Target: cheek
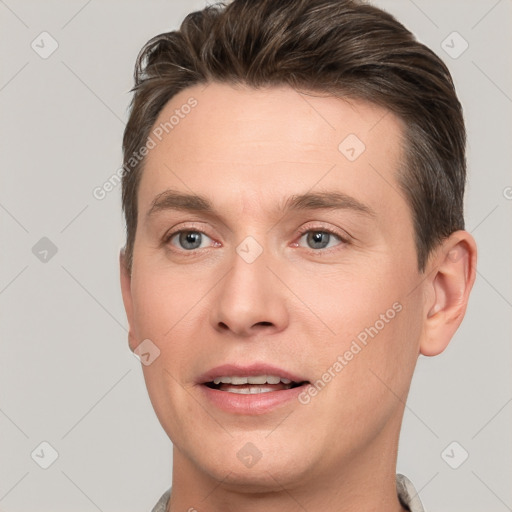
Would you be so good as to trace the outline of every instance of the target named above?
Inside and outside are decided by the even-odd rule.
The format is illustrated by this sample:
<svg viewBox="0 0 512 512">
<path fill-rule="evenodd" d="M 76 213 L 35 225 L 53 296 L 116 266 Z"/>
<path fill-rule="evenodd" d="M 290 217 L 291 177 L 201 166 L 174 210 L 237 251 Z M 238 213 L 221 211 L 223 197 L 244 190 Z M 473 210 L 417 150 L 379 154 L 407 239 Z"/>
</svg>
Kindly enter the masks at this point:
<svg viewBox="0 0 512 512">
<path fill-rule="evenodd" d="M 399 305 L 392 306 L 402 300 L 402 290 L 389 280 L 354 267 L 333 272 L 295 275 L 294 284 L 294 292 L 309 308 L 311 319 L 307 323 L 314 324 L 327 335 L 326 341 L 329 346 L 336 339 L 350 338 L 378 323 L 379 330 L 382 329 L 381 314 L 386 325 L 395 318 Z M 294 319 L 300 323 L 305 320 L 298 318 Z"/>
<path fill-rule="evenodd" d="M 138 337 L 161 339 L 171 336 L 173 331 L 177 325 L 184 321 L 201 296 L 199 285 L 186 277 L 183 273 L 165 271 L 160 268 L 147 267 L 139 270 L 132 278 L 132 292 L 135 323 Z"/>
<path fill-rule="evenodd" d="M 205 276 L 183 269 L 178 271 L 161 266 L 148 265 L 144 268 L 141 264 L 132 277 L 132 291 L 134 315 L 133 331 L 138 343 L 145 339 L 149 339 L 158 347 L 159 356 L 152 365 L 144 368 L 148 389 L 165 400 L 163 389 L 173 389 L 176 384 L 172 377 L 186 385 L 189 381 L 191 369 L 201 365 L 205 351 L 201 350 L 208 338 L 208 316 L 211 309 L 211 291 L 216 281 L 210 282 Z M 153 367 L 159 371 L 152 371 Z"/>
<path fill-rule="evenodd" d="M 343 386 L 356 382 L 376 381 L 376 377 L 371 374 L 370 369 L 390 383 L 399 378 L 397 369 L 403 368 L 407 375 L 411 374 L 418 355 L 421 330 L 421 302 L 419 294 L 411 294 L 416 273 L 411 264 L 409 269 L 390 263 L 365 269 L 355 268 L 350 271 L 311 276 L 297 276 L 294 290 L 299 297 L 304 297 L 309 309 L 306 316 L 292 317 L 313 341 L 315 354 L 315 374 L 322 375 L 342 356 L 344 366 L 343 373 L 353 375 Z"/>
</svg>

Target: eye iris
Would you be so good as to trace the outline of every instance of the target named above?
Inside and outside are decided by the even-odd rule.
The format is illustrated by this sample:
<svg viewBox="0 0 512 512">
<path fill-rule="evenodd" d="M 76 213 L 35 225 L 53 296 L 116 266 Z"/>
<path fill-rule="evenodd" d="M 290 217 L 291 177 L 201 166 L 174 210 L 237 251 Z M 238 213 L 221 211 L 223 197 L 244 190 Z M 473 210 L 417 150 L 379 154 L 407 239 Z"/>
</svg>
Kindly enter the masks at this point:
<svg viewBox="0 0 512 512">
<path fill-rule="evenodd" d="M 328 245 L 329 241 L 330 234 L 329 233 L 317 231 L 318 232 L 312 232 L 308 233 L 307 237 L 307 241 L 310 247 L 318 249 L 324 248 Z"/>
<path fill-rule="evenodd" d="M 201 246 L 201 237 L 202 239 L 201 233 L 189 231 L 180 233 L 179 238 L 179 242 L 181 246 L 187 249 L 195 249 Z"/>
</svg>

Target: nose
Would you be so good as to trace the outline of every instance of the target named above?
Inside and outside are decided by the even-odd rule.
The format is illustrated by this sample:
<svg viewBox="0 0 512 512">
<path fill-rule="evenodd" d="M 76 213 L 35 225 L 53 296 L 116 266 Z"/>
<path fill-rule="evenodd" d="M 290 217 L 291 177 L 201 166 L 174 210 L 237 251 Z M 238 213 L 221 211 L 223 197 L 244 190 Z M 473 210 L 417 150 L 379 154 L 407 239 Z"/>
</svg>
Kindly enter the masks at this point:
<svg viewBox="0 0 512 512">
<path fill-rule="evenodd" d="M 261 333 L 272 334 L 282 331 L 288 324 L 288 316 L 286 291 L 280 281 L 275 276 L 276 271 L 280 270 L 277 262 L 272 262 L 272 272 L 267 266 L 269 258 L 265 251 L 252 262 L 245 259 L 237 253 L 234 254 L 232 267 L 218 285 L 213 307 L 211 311 L 211 320 L 213 328 L 224 333 L 244 337 L 249 337 Z"/>
</svg>

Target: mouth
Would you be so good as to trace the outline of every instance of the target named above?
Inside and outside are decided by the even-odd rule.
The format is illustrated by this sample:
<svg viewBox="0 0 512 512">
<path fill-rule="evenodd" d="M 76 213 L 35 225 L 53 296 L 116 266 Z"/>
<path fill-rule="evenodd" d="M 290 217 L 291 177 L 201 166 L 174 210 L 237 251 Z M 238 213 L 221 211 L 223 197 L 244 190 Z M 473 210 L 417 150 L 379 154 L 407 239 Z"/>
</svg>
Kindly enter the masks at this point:
<svg viewBox="0 0 512 512">
<path fill-rule="evenodd" d="M 206 382 L 203 384 L 211 389 L 232 393 L 241 394 L 257 394 L 281 391 L 292 389 L 308 384 L 310 381 L 293 381 L 288 378 L 275 375 L 257 375 L 255 376 L 223 376 L 214 378 L 212 381 Z"/>
<path fill-rule="evenodd" d="M 286 404 L 298 403 L 297 397 L 310 382 L 309 380 L 277 367 L 260 363 L 256 363 L 248 366 L 242 366 L 234 364 L 228 364 L 215 368 L 204 374 L 197 381 L 203 392 L 203 396 L 206 402 L 228 413 L 240 415 L 255 415 L 267 413 Z"/>
</svg>

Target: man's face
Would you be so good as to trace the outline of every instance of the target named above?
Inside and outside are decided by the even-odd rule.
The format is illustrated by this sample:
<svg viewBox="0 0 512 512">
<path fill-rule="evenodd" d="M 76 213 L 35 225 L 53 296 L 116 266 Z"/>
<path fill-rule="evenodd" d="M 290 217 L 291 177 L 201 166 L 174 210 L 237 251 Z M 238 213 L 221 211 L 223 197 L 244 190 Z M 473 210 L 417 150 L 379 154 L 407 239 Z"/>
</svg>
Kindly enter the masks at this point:
<svg viewBox="0 0 512 512">
<path fill-rule="evenodd" d="M 271 486 L 300 485 L 349 466 L 353 472 L 366 467 L 375 454 L 394 452 L 406 396 L 418 353 L 425 308 L 417 261 L 411 212 L 395 179 L 401 158 L 402 125 L 392 113 L 364 102 L 306 95 L 285 87 L 261 90 L 214 84 L 189 87 L 173 98 L 162 111 L 154 128 L 174 117 L 170 131 L 148 153 L 138 193 L 138 221 L 131 279 L 124 273 L 124 297 L 130 324 L 130 344 L 132 351 L 146 338 L 160 350 L 160 356 L 143 368 L 150 398 L 161 423 L 177 449 L 175 455 L 184 471 L 193 471 L 228 483 Z M 282 377 L 281 384 L 237 384 L 206 384 L 218 377 L 266 376 Z M 202 196 L 206 201 L 186 202 L 179 194 Z M 198 103 L 192 108 L 182 108 L 192 96 Z"/>
</svg>

